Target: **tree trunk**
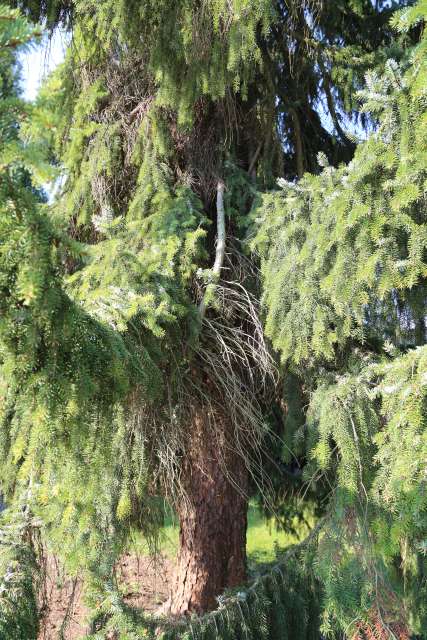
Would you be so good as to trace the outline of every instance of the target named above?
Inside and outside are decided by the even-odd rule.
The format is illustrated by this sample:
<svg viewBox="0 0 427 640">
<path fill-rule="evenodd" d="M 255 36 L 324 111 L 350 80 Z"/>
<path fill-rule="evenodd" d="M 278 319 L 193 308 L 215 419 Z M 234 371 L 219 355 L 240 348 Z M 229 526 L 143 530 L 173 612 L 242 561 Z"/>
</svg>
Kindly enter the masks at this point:
<svg viewBox="0 0 427 640">
<path fill-rule="evenodd" d="M 171 614 L 201 613 L 217 607 L 216 597 L 228 587 L 235 587 L 246 580 L 246 543 L 248 475 L 243 459 L 236 453 L 232 440 L 232 427 L 224 412 L 201 409 L 195 412 L 191 429 L 191 441 L 186 452 L 183 474 L 183 481 L 186 497 L 177 508 L 180 522 L 180 545 L 175 579 L 169 605 Z"/>
</svg>

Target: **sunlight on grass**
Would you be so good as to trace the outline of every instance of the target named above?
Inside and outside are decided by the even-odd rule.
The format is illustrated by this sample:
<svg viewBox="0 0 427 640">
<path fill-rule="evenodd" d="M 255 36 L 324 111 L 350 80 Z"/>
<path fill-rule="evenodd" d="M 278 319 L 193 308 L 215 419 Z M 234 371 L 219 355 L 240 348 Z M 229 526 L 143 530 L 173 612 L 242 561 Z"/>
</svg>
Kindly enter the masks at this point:
<svg viewBox="0 0 427 640">
<path fill-rule="evenodd" d="M 267 522 L 265 518 L 254 504 L 250 504 L 248 512 L 247 547 L 248 560 L 255 562 L 272 562 L 276 556 L 275 549 L 283 549 L 302 540 L 307 535 L 309 530 L 307 526 L 300 526 L 298 530 L 300 533 L 299 537 L 282 530 L 278 530 L 273 519 Z"/>
</svg>

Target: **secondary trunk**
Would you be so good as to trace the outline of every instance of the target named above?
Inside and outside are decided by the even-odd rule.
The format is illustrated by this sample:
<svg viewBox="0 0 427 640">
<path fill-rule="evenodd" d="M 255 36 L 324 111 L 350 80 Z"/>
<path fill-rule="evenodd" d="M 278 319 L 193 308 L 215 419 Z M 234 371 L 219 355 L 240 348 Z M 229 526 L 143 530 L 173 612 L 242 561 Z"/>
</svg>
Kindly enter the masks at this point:
<svg viewBox="0 0 427 640">
<path fill-rule="evenodd" d="M 183 480 L 186 497 L 177 508 L 180 522 L 180 545 L 174 587 L 170 602 L 170 612 L 176 616 L 193 612 L 200 613 L 216 607 L 216 598 L 228 587 L 235 587 L 246 580 L 246 543 L 248 475 L 244 462 L 233 444 L 232 428 L 224 412 L 199 409 L 194 415 L 191 427 L 191 441 L 186 454 L 183 472 Z"/>
</svg>

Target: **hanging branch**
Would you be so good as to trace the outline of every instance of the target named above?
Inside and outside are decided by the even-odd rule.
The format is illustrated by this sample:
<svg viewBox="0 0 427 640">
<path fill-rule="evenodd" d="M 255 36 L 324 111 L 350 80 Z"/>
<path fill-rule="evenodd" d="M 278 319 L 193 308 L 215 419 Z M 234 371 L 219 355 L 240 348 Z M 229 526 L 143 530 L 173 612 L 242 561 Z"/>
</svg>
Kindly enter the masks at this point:
<svg viewBox="0 0 427 640">
<path fill-rule="evenodd" d="M 332 119 L 337 132 L 343 142 L 348 146 L 352 148 L 354 147 L 354 143 L 348 136 L 342 128 L 340 124 L 338 115 L 335 106 L 334 100 L 332 94 L 330 83 L 330 78 L 326 69 L 323 61 L 321 56 L 319 56 L 318 61 L 322 76 L 323 82 L 323 87 L 326 96 L 328 109 Z"/>
<path fill-rule="evenodd" d="M 303 147 L 301 126 L 298 114 L 294 107 L 290 107 L 289 111 L 291 115 L 294 126 L 295 149 L 296 155 L 297 169 L 298 177 L 301 178 L 304 174 L 305 170 L 304 163 L 304 154 Z"/>
<path fill-rule="evenodd" d="M 215 638 L 222 638 L 221 631 L 225 629 L 229 632 L 231 637 L 242 637 L 237 635 L 242 620 L 240 607 L 244 606 L 246 610 L 245 620 L 249 622 L 246 635 L 247 640 L 259 636 L 252 634 L 251 627 L 259 626 L 259 615 L 262 610 L 271 625 L 271 619 L 268 614 L 269 610 L 276 616 L 281 607 L 292 607 L 292 599 L 288 595 L 302 586 L 295 582 L 295 573 L 288 570 L 294 565 L 297 569 L 304 566 L 301 560 L 303 554 L 318 544 L 319 538 L 327 522 L 327 516 L 319 521 L 303 541 L 292 547 L 281 555 L 280 560 L 264 573 L 255 579 L 249 587 L 242 585 L 241 590 L 233 595 L 220 597 L 218 608 L 192 620 L 192 624 L 183 619 L 165 623 L 160 619 L 158 620 L 157 635 L 163 630 L 166 640 L 177 640 L 186 636 L 191 640 L 202 640 L 211 636 L 209 632 L 214 627 L 216 632 Z M 308 593 L 312 595 L 314 607 L 318 607 L 318 599 L 320 594 L 315 591 L 317 582 L 312 571 L 305 572 L 304 577 L 312 580 Z M 305 598 L 304 605 L 292 613 L 302 621 L 307 615 L 310 602 Z M 270 597 L 265 593 L 270 585 Z M 307 597 L 307 590 L 303 593 Z M 152 620 L 156 626 L 156 619 Z"/>
<path fill-rule="evenodd" d="M 224 182 L 220 179 L 217 185 L 217 236 L 215 261 L 212 270 L 212 280 L 214 283 L 218 281 L 220 276 L 224 260 L 225 252 L 226 235 L 225 224 L 224 195 L 224 191 L 225 187 Z M 199 312 L 201 323 L 203 323 L 208 303 L 207 298 L 208 286 L 199 305 Z"/>
<path fill-rule="evenodd" d="M 259 144 L 251 160 L 249 165 L 248 172 L 249 176 L 254 179 L 256 178 L 256 173 L 255 169 L 256 163 L 261 152 L 263 145 L 263 139 Z"/>
</svg>

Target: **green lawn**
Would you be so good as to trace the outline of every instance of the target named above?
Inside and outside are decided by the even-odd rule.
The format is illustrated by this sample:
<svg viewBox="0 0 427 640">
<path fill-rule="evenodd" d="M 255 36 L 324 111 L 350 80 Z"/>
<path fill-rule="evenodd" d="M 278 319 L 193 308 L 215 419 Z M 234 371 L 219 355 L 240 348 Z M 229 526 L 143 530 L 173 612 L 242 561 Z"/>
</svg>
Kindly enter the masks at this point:
<svg viewBox="0 0 427 640">
<path fill-rule="evenodd" d="M 248 558 L 250 562 L 271 562 L 276 557 L 275 550 L 277 548 L 282 549 L 299 542 L 310 532 L 307 526 L 299 526 L 299 536 L 294 535 L 282 530 L 277 530 L 273 519 L 267 522 L 264 516 L 254 504 L 250 504 L 248 512 L 247 547 Z"/>
</svg>

